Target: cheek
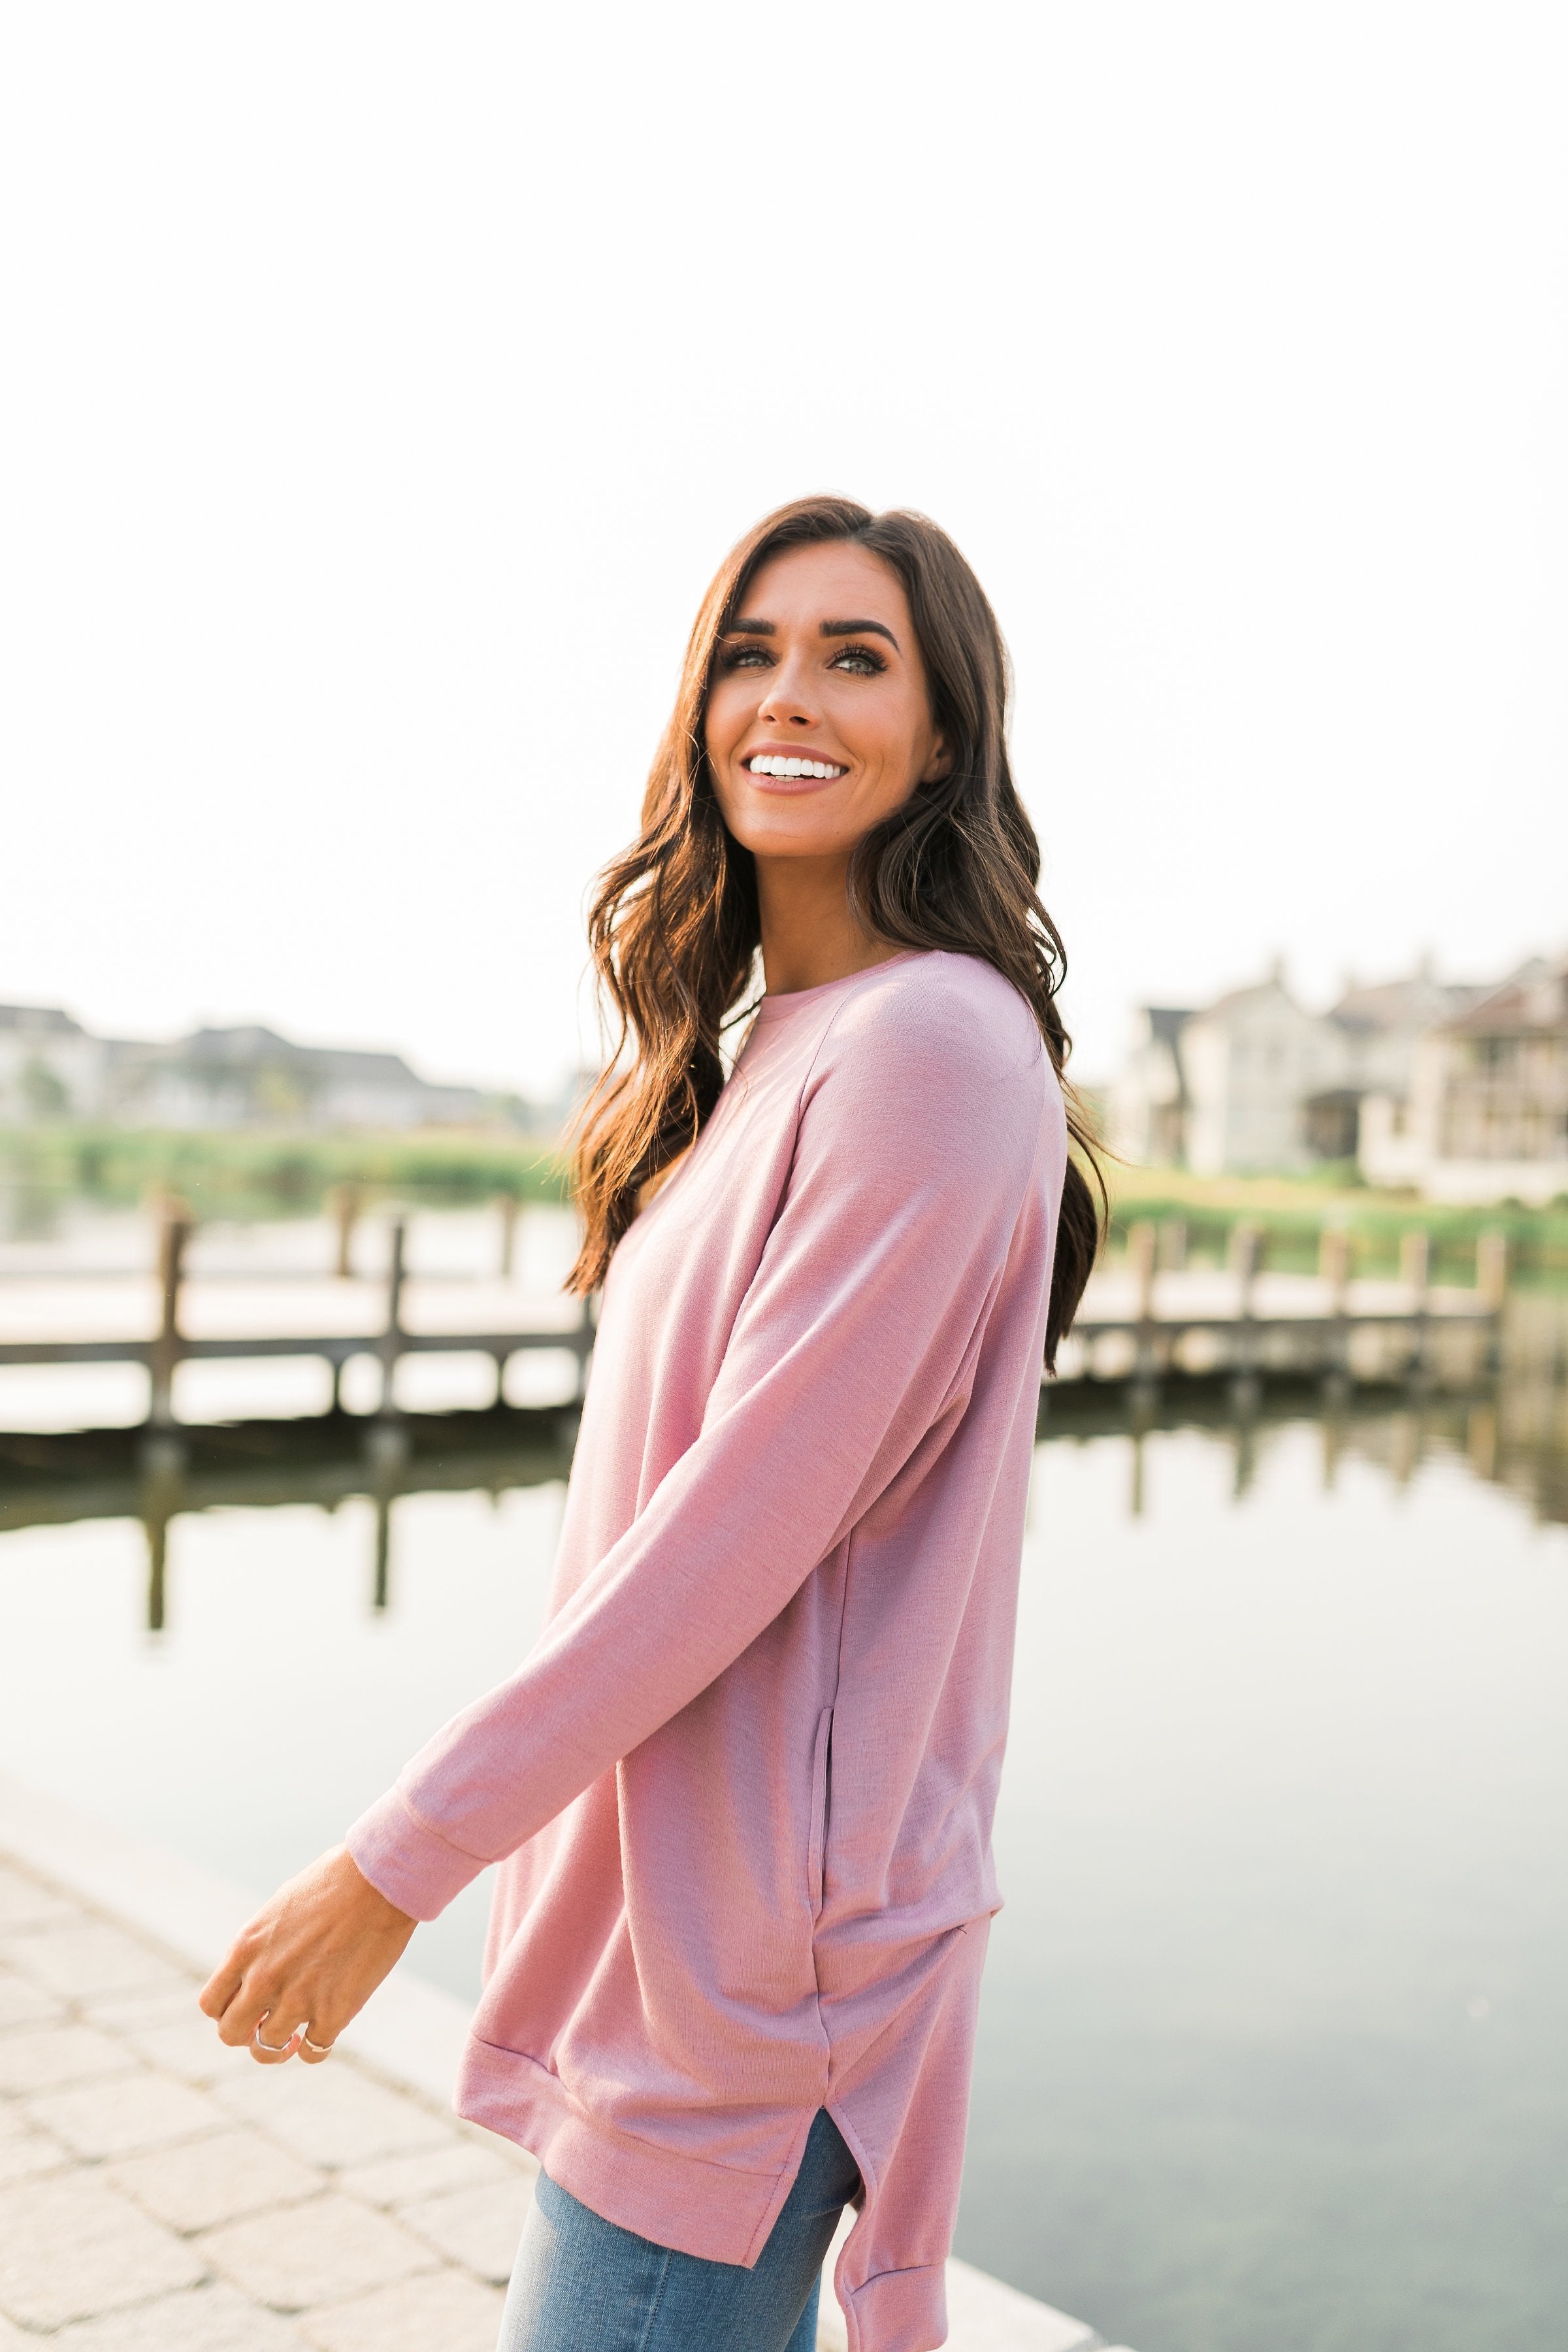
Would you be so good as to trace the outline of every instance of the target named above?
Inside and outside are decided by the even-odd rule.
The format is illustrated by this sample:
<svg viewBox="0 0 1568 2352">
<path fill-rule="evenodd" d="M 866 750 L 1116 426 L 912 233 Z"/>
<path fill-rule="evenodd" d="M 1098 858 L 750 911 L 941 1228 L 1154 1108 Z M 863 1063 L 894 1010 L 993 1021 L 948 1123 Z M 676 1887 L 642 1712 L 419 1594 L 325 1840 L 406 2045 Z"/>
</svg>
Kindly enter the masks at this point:
<svg viewBox="0 0 1568 2352">
<path fill-rule="evenodd" d="M 706 740 L 710 751 L 722 752 L 731 746 L 748 724 L 756 701 L 755 692 L 748 692 L 749 680 L 742 673 L 714 683 L 709 695 L 705 725 Z"/>
<path fill-rule="evenodd" d="M 882 782 L 904 780 L 910 767 L 914 747 L 912 732 L 901 697 L 885 701 L 865 696 L 847 705 L 838 720 L 838 732 L 846 746 L 862 761 L 868 780 Z"/>
</svg>

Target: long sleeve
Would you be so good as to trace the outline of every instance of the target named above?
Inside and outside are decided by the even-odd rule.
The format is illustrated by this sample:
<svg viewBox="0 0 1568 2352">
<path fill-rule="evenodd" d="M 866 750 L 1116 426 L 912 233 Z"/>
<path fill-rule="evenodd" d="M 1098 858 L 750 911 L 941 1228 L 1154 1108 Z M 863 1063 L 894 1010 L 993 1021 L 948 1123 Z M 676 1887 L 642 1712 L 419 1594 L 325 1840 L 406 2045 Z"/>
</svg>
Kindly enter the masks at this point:
<svg viewBox="0 0 1568 2352">
<path fill-rule="evenodd" d="M 448 1722 L 348 1833 L 351 1851 L 373 1884 L 414 1916 L 431 1918 L 487 1864 L 514 1851 L 695 1697 L 743 1653 L 890 1484 L 963 1386 L 996 1292 L 1037 1159 L 1044 1061 L 978 1038 L 960 999 L 924 999 L 920 1021 L 876 1019 L 853 997 L 829 1023 L 803 1089 L 788 1182 L 737 1313 L 696 1434 L 637 1517 L 569 1597 L 516 1674 Z"/>
</svg>

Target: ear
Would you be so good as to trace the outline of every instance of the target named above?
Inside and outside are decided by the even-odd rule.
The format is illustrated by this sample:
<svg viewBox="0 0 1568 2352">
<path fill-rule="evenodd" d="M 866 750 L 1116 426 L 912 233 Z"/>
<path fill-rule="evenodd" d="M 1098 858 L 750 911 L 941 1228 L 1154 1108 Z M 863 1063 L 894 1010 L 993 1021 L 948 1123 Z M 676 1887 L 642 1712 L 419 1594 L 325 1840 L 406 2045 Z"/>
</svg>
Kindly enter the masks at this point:
<svg viewBox="0 0 1568 2352">
<path fill-rule="evenodd" d="M 920 779 L 921 784 L 942 781 L 951 771 L 952 760 L 943 737 L 939 732 L 934 739 L 932 750 Z"/>
</svg>

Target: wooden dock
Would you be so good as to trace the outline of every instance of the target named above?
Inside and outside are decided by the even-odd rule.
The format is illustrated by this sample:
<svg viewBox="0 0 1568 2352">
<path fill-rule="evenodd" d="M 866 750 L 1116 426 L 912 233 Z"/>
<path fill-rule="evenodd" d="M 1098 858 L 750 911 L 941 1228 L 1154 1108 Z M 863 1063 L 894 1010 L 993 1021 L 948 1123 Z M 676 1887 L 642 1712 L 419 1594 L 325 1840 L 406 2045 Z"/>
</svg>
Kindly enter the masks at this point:
<svg viewBox="0 0 1568 2352">
<path fill-rule="evenodd" d="M 14 1307 L 0 1324 L 0 1366 L 33 1367 L 123 1364 L 144 1368 L 148 1380 L 147 1430 L 171 1433 L 179 1426 L 174 1388 L 181 1365 L 221 1360 L 321 1360 L 331 1370 L 330 1412 L 341 1410 L 343 1367 L 355 1359 L 371 1358 L 378 1368 L 378 1402 L 365 1419 L 384 1424 L 397 1421 L 396 1367 L 407 1356 L 488 1356 L 495 1365 L 495 1402 L 502 1399 L 507 1365 L 518 1354 L 543 1350 L 569 1354 L 575 1365 L 572 1402 L 580 1397 L 595 1338 L 593 1303 L 563 1299 L 558 1312 L 515 1321 L 519 1298 L 510 1280 L 510 1228 L 503 1225 L 501 1269 L 494 1283 L 469 1276 L 413 1276 L 408 1270 L 405 1220 L 390 1223 L 385 1272 L 370 1277 L 352 1272 L 342 1251 L 336 1267 L 317 1279 L 258 1276 L 189 1277 L 185 1262 L 193 1223 L 177 1215 L 164 1220 L 159 1231 L 155 1284 L 131 1275 L 111 1285 L 100 1277 L 88 1311 L 119 1328 L 16 1334 L 20 1316 Z M 45 1286 L 45 1311 L 75 1324 L 61 1283 Z M 314 1312 L 313 1327 L 267 1328 L 283 1303 L 295 1312 Z M 475 1317 L 476 1295 L 480 1304 L 502 1308 L 491 1320 Z"/>
<path fill-rule="evenodd" d="M 1500 1234 L 1483 1234 L 1478 1244 L 1474 1285 L 1434 1285 L 1426 1235 L 1420 1228 L 1405 1232 L 1396 1278 L 1353 1278 L 1351 1235 L 1341 1226 L 1323 1230 L 1316 1274 L 1268 1272 L 1261 1228 L 1243 1222 L 1232 1229 L 1226 1267 L 1187 1266 L 1182 1228 L 1146 1223 L 1131 1227 L 1125 1256 L 1096 1271 L 1059 1367 L 1060 1379 L 1123 1381 L 1149 1390 L 1174 1377 L 1240 1381 L 1312 1377 L 1342 1387 L 1405 1381 L 1467 1384 L 1496 1367 L 1507 1281 L 1506 1244 Z"/>
<path fill-rule="evenodd" d="M 384 1269 L 372 1276 L 353 1268 L 346 1225 L 340 1225 L 335 1264 L 308 1275 L 189 1273 L 186 1255 L 194 1229 L 188 1213 L 168 1213 L 159 1226 L 156 1273 L 89 1279 L 62 1276 L 0 1283 L 0 1368 L 122 1364 L 144 1370 L 148 1383 L 144 1433 L 174 1442 L 182 1423 L 176 1391 L 182 1366 L 218 1361 L 318 1359 L 330 1370 L 327 1412 L 342 1411 L 344 1366 L 368 1358 L 375 1369 L 368 1410 L 361 1374 L 357 1412 L 376 1443 L 396 1444 L 399 1363 L 410 1356 L 486 1357 L 494 1364 L 494 1391 L 467 1407 L 487 1412 L 504 1402 L 509 1363 L 527 1351 L 558 1351 L 572 1359 L 568 1409 L 580 1400 L 595 1335 L 592 1303 L 531 1298 L 510 1279 L 515 1203 L 502 1211 L 496 1276 L 412 1274 L 404 1219 L 389 1222 Z M 1181 1227 L 1141 1223 L 1130 1229 L 1125 1254 L 1096 1271 L 1052 1388 L 1088 1383 L 1128 1384 L 1143 1394 L 1173 1382 L 1318 1379 L 1340 1389 L 1394 1383 L 1468 1386 L 1496 1366 L 1507 1272 L 1501 1236 L 1482 1235 L 1472 1285 L 1434 1285 L 1423 1231 L 1406 1233 L 1396 1279 L 1355 1278 L 1348 1234 L 1325 1228 L 1316 1274 L 1269 1271 L 1258 1226 L 1236 1226 L 1225 1267 L 1187 1265 Z"/>
</svg>

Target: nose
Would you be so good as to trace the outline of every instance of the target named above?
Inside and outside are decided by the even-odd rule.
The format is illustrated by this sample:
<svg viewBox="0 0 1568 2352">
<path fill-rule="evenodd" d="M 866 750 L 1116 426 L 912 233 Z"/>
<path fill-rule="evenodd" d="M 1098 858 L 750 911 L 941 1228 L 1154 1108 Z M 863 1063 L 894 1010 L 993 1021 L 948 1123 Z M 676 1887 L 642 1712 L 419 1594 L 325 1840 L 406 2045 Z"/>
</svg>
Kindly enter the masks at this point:
<svg viewBox="0 0 1568 2352">
<path fill-rule="evenodd" d="M 810 672 L 805 656 L 787 655 L 768 676 L 767 688 L 759 706 L 758 719 L 781 727 L 793 726 L 808 728 L 816 724 L 820 715 L 809 691 Z"/>
</svg>

